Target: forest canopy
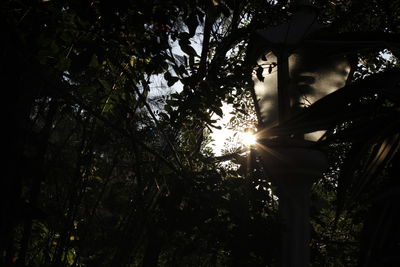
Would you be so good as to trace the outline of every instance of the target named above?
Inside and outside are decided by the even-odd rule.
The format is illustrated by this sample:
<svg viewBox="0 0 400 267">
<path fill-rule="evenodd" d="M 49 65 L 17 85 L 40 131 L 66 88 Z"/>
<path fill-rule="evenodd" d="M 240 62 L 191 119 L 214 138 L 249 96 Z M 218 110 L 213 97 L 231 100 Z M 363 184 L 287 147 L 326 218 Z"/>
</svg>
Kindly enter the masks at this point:
<svg viewBox="0 0 400 267">
<path fill-rule="evenodd" d="M 213 133 L 222 128 L 218 121 L 227 114 L 225 106 L 231 106 L 230 121 L 225 127 L 238 132 L 264 130 L 254 96 L 254 77 L 264 80 L 261 67 L 249 60 L 255 32 L 288 22 L 297 8 L 296 2 L 281 0 L 165 0 L 105 1 L 5 0 L 0 2 L 0 26 L 2 37 L 0 48 L 0 79 L 4 94 L 5 170 L 0 183 L 0 266 L 281 266 L 279 200 L 257 153 L 234 138 L 225 144 L 222 155 L 216 155 L 212 145 Z M 280 124 L 267 130 L 268 136 L 299 135 L 321 130 L 327 131 L 315 145 L 329 156 L 329 168 L 313 186 L 311 196 L 311 266 L 400 266 L 400 227 L 396 216 L 400 210 L 399 156 L 400 140 L 400 71 L 399 67 L 400 27 L 400 2 L 385 0 L 352 1 L 348 0 L 312 1 L 318 13 L 318 22 L 324 26 L 323 38 L 335 48 L 345 41 L 362 43 L 364 47 L 345 54 L 351 68 L 342 88 L 309 105 Z"/>
</svg>

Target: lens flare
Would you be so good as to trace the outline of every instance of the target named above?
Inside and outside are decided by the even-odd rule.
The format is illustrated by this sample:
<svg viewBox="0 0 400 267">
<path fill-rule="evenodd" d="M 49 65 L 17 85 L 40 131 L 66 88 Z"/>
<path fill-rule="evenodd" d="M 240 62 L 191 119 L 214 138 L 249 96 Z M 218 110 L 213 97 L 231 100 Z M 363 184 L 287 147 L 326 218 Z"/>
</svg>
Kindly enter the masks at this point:
<svg viewBox="0 0 400 267">
<path fill-rule="evenodd" d="M 242 143 L 247 146 L 251 146 L 256 144 L 256 136 L 253 134 L 249 132 L 243 132 L 245 133 L 241 133 L 241 138 L 240 138 Z"/>
</svg>

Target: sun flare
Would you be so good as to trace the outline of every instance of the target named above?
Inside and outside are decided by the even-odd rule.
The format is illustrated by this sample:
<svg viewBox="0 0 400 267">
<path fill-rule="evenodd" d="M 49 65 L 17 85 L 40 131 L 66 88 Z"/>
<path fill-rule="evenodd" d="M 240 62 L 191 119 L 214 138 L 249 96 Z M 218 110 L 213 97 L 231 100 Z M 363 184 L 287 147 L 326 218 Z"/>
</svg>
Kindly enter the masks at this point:
<svg viewBox="0 0 400 267">
<path fill-rule="evenodd" d="M 245 133 L 241 133 L 241 138 L 240 138 L 242 143 L 246 146 L 251 146 L 256 144 L 256 136 L 253 134 L 249 132 L 243 132 Z"/>
</svg>

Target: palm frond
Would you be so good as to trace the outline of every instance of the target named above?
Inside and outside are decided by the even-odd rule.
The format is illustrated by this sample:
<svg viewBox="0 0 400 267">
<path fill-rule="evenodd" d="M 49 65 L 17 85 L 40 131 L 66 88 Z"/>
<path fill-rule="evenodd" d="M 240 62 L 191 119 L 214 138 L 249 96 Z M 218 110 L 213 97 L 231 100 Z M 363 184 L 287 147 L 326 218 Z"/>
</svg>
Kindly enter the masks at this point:
<svg viewBox="0 0 400 267">
<path fill-rule="evenodd" d="M 392 69 L 384 72 L 372 75 L 361 81 L 350 84 L 326 96 L 307 108 L 283 122 L 279 125 L 271 128 L 266 131 L 269 136 L 278 135 L 303 134 L 321 130 L 325 130 L 330 129 L 333 125 L 337 125 L 344 122 L 348 122 L 353 120 L 367 118 L 373 114 L 370 105 L 364 105 L 362 102 L 368 98 L 373 98 L 377 95 L 398 103 L 400 100 L 400 92 L 399 88 L 400 76 L 400 69 Z"/>
</svg>

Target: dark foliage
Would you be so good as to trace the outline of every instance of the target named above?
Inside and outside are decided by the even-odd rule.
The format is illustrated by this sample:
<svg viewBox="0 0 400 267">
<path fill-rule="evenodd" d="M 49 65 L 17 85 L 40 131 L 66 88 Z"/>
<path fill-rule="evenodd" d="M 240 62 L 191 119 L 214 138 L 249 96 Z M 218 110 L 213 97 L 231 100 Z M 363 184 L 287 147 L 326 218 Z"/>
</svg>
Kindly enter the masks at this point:
<svg viewBox="0 0 400 267">
<path fill-rule="evenodd" d="M 210 130 L 217 127 L 214 115 L 223 116 L 223 102 L 232 104 L 239 118 L 247 118 L 254 108 L 251 96 L 251 67 L 246 60 L 246 50 L 251 33 L 286 21 L 293 11 L 286 1 L 199 1 L 195 0 L 99 1 L 43 1 L 7 0 L 0 3 L 0 81 L 3 91 L 5 161 L 0 186 L 0 266 L 280 266 L 280 226 L 277 214 L 277 201 L 257 157 L 253 154 L 245 158 L 239 149 L 226 156 L 216 157 L 207 145 Z M 397 60 L 375 50 L 357 52 L 354 56 L 358 61 L 349 84 L 294 116 L 278 127 L 270 129 L 270 133 L 300 134 L 322 129 L 328 131 L 318 145 L 326 150 L 331 159 L 330 169 L 322 180 L 315 184 L 312 196 L 312 266 L 399 266 L 399 226 L 396 216 L 399 210 L 399 79 Z M 315 1 L 320 11 L 320 19 L 335 34 L 377 32 L 376 39 L 385 34 L 398 35 L 400 27 L 399 1 L 343 1 Z M 223 163 L 227 158 L 242 167 L 236 168 Z M 393 55 L 398 55 L 397 46 L 389 46 Z M 156 85 L 161 79 L 163 86 L 159 91 Z"/>
</svg>

